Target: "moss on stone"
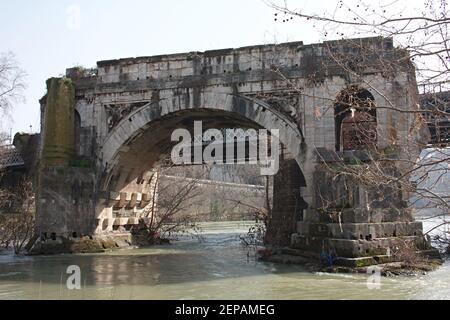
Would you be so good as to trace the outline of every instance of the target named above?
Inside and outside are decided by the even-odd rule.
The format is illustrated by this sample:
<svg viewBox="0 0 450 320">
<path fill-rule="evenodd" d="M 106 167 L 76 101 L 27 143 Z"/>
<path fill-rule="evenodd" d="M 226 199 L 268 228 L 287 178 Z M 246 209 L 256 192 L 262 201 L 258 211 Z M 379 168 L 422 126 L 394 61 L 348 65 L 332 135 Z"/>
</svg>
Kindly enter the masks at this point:
<svg viewBox="0 0 450 320">
<path fill-rule="evenodd" d="M 104 252 L 104 248 L 102 245 L 102 243 L 96 240 L 85 237 L 87 238 L 83 238 L 76 241 L 72 241 L 72 243 L 70 247 L 70 252 L 73 253 L 95 253 Z"/>
<path fill-rule="evenodd" d="M 117 242 L 112 239 L 101 239 L 100 242 L 103 249 L 108 250 L 112 250 L 118 248 Z"/>
<path fill-rule="evenodd" d="M 84 159 L 74 158 L 69 161 L 69 165 L 72 167 L 83 168 L 92 168 L 92 163 L 90 160 L 86 159 Z"/>
<path fill-rule="evenodd" d="M 123 248 L 130 248 L 131 244 L 130 235 L 118 236 L 94 237 L 70 238 L 61 238 L 55 241 L 38 241 L 29 253 L 32 255 L 42 255 L 63 254 L 67 253 L 74 254 L 102 253 Z"/>
<path fill-rule="evenodd" d="M 71 157 L 74 153 L 75 140 L 74 139 L 74 121 L 75 99 L 75 89 L 70 78 L 51 78 L 47 80 L 47 95 L 45 103 L 43 129 L 43 159 L 44 165 L 55 165 L 59 166 L 63 165 L 67 165 Z"/>
</svg>

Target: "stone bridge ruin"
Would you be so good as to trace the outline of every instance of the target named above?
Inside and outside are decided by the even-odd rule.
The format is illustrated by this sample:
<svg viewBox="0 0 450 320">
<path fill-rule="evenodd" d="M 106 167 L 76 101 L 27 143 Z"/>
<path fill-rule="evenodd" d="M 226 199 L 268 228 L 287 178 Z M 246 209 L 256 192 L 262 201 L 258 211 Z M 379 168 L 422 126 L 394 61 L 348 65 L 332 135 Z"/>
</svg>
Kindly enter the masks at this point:
<svg viewBox="0 0 450 320">
<path fill-rule="evenodd" d="M 41 237 L 40 248 L 82 236 L 100 236 L 111 233 L 116 226 L 130 226 L 138 223 L 140 213 L 151 201 L 155 187 L 149 179 L 154 163 L 174 145 L 169 138 L 175 128 L 192 129 L 194 121 L 203 121 L 204 128 L 254 128 L 278 129 L 282 150 L 280 169 L 274 178 L 274 187 L 272 217 L 268 230 L 268 240 L 316 254 L 324 250 L 332 251 L 346 263 L 352 264 L 377 262 L 400 237 L 416 237 L 418 242 L 422 241 L 422 225 L 414 220 L 404 203 L 410 197 L 406 193 L 369 208 L 367 204 L 371 195 L 361 185 L 352 185 L 350 189 L 344 188 L 345 181 L 335 179 L 324 167 L 324 163 L 332 163 L 353 157 L 365 161 L 362 144 L 352 135 L 352 121 L 362 121 L 371 129 L 370 143 L 380 149 L 386 149 L 405 142 L 414 122 L 414 115 L 386 108 L 388 98 L 400 110 L 414 109 L 417 104 L 417 90 L 413 66 L 407 61 L 387 75 L 377 67 L 377 58 L 367 60 L 357 76 L 330 59 L 329 50 L 352 56 L 355 47 L 370 48 L 379 53 L 383 59 L 395 59 L 398 52 L 391 39 L 365 38 L 308 45 L 299 42 L 167 55 L 100 61 L 92 71 L 79 68 L 68 69 L 65 78 L 52 78 L 47 81 L 48 93 L 41 99 L 41 139 L 38 187 L 37 223 Z M 370 103 L 369 112 L 356 113 L 357 120 L 350 120 L 354 115 L 344 103 L 335 105 L 336 99 L 350 99 L 353 94 Z M 342 220 L 337 222 L 321 210 L 325 196 L 342 212 Z M 116 214 L 122 210 L 128 211 L 126 218 Z"/>
</svg>

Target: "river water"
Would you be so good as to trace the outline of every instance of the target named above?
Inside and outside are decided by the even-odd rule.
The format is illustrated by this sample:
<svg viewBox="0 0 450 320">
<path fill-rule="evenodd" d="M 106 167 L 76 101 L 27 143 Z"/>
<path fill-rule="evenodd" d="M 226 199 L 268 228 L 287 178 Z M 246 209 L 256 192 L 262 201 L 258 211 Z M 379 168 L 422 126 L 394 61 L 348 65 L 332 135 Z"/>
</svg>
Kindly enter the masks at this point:
<svg viewBox="0 0 450 320">
<path fill-rule="evenodd" d="M 248 223 L 239 222 L 203 223 L 203 240 L 187 237 L 168 246 L 159 246 L 148 249 L 134 249 L 102 254 L 23 257 L 18 257 L 5 253 L 0 256 L 0 299 L 102 299 L 106 300 L 121 299 L 450 299 L 450 264 L 446 263 L 438 270 L 423 276 L 382 278 L 379 287 L 367 286 L 369 275 L 359 274 L 339 274 L 309 273 L 300 266 L 256 262 L 252 253 L 240 244 L 239 235 L 248 231 Z M 80 290 L 69 290 L 66 284 L 69 276 L 66 272 L 68 267 L 74 265 L 79 266 L 81 273 Z"/>
</svg>

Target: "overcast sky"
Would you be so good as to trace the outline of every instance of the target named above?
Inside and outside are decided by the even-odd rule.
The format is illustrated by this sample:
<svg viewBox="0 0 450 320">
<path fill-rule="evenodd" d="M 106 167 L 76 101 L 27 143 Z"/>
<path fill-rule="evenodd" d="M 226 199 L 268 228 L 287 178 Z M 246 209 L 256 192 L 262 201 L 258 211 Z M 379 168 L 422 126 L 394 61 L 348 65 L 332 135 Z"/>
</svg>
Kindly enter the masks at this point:
<svg viewBox="0 0 450 320">
<path fill-rule="evenodd" d="M 270 8 L 261 0 L 70 0 L 41 0 L 37 1 L 25 0 L 4 1 L 0 1 L 0 52 L 10 51 L 14 52 L 21 66 L 28 74 L 27 79 L 26 102 L 17 105 L 12 113 L 12 122 L 7 124 L 3 129 L 14 133 L 20 131 L 30 132 L 30 124 L 33 131 L 39 130 L 39 99 L 46 93 L 45 80 L 50 77 L 65 74 L 65 69 L 77 65 L 92 67 L 100 60 L 206 50 L 290 41 L 319 42 L 319 35 L 310 25 L 297 21 L 288 23 L 274 22 L 274 10 Z M 332 11 L 336 1 L 289 0 L 297 7 L 312 7 L 318 12 L 327 9 Z"/>
</svg>

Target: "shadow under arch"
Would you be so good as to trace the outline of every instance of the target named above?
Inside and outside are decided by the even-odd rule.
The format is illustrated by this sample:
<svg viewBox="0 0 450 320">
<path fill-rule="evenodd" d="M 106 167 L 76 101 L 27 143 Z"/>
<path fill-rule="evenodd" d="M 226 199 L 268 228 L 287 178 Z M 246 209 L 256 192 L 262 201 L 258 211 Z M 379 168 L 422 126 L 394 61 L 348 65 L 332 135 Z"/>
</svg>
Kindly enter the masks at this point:
<svg viewBox="0 0 450 320">
<path fill-rule="evenodd" d="M 103 173 L 101 187 L 104 190 L 110 189 L 110 182 L 114 179 L 116 171 L 126 171 L 126 178 L 120 185 L 137 177 L 145 170 L 150 170 L 161 154 L 168 153 L 175 143 L 169 140 L 174 129 L 183 128 L 192 131 L 193 121 L 202 121 L 204 130 L 212 128 L 227 128 L 278 129 L 280 141 L 291 154 L 299 166 L 303 181 L 304 138 L 302 132 L 288 117 L 261 101 L 243 96 L 221 93 L 203 93 L 197 106 L 185 105 L 174 99 L 164 99 L 154 103 L 147 104 L 124 118 L 106 137 L 102 147 L 101 162 Z"/>
</svg>

